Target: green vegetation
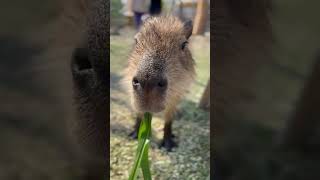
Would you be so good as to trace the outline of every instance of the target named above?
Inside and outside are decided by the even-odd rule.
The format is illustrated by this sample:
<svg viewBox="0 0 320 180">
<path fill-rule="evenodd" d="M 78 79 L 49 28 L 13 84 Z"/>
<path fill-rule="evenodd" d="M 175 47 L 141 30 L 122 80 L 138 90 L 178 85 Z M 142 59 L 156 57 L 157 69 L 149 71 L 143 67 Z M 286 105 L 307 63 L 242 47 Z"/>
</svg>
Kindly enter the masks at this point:
<svg viewBox="0 0 320 180">
<path fill-rule="evenodd" d="M 124 20 L 125 20 L 123 15 L 122 15 L 120 11 L 122 8 L 122 4 L 120 0 L 111 0 L 110 5 L 110 22 L 112 26 L 118 26 L 122 24 L 124 24 Z"/>
<path fill-rule="evenodd" d="M 151 124 L 152 116 L 150 113 L 146 112 L 144 115 L 144 119 L 142 121 L 139 129 L 138 140 L 139 142 L 137 151 L 136 158 L 133 168 L 130 175 L 129 180 L 135 180 L 137 176 L 139 168 L 140 167 L 141 167 L 143 174 L 145 180 L 152 180 L 151 175 L 149 163 L 148 154 L 151 132 Z"/>
</svg>

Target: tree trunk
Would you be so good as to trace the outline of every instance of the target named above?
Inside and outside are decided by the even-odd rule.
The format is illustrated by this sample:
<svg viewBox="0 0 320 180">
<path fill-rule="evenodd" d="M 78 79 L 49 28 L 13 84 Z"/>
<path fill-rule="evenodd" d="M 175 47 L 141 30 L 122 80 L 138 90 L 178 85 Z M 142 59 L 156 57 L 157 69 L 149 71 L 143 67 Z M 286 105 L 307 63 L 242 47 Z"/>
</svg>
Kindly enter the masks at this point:
<svg viewBox="0 0 320 180">
<path fill-rule="evenodd" d="M 205 28 L 208 12 L 208 5 L 207 0 L 198 0 L 197 4 L 197 8 L 195 17 L 194 22 L 193 34 L 199 35 L 197 34 L 203 34 L 205 30 Z"/>
</svg>

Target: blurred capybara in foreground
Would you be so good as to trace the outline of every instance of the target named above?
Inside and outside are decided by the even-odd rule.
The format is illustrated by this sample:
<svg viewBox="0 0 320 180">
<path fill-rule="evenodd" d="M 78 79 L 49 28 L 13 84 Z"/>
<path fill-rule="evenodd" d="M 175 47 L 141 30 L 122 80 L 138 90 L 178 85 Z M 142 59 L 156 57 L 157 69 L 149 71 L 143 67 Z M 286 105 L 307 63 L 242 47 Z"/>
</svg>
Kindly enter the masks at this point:
<svg viewBox="0 0 320 180">
<path fill-rule="evenodd" d="M 40 33 L 36 32 L 33 39 L 39 39 L 41 45 L 45 47 L 45 51 L 38 59 L 37 64 L 45 70 L 39 77 L 41 83 L 48 85 L 50 91 L 65 114 L 57 114 L 55 118 L 57 124 L 62 123 L 66 124 L 64 128 L 67 135 L 65 139 L 70 147 L 71 154 L 75 156 L 76 161 L 70 163 L 74 169 L 81 165 L 81 176 L 85 179 L 104 179 L 108 176 L 108 128 L 109 124 L 108 120 L 108 98 L 109 84 L 108 75 L 109 71 L 107 58 L 109 58 L 109 19 L 108 15 L 109 9 L 109 1 L 101 0 L 69 0 L 61 1 L 60 5 L 62 9 L 58 17 L 48 24 Z M 61 123 L 57 121 L 61 119 Z"/>
<path fill-rule="evenodd" d="M 164 137 L 161 145 L 170 151 L 177 144 L 173 141 L 173 137 L 171 128 L 172 122 L 178 103 L 182 99 L 193 80 L 195 75 L 194 62 L 191 53 L 188 48 L 188 40 L 192 33 L 192 21 L 183 22 L 176 17 L 172 16 L 162 16 L 158 17 L 152 17 L 147 19 L 135 37 L 135 45 L 130 55 L 127 69 L 125 71 L 124 83 L 131 97 L 132 106 L 138 115 L 134 131 L 129 135 L 136 138 L 143 112 L 149 112 L 153 113 L 164 112 L 165 125 L 164 126 Z"/>
<path fill-rule="evenodd" d="M 259 70 L 265 65 L 272 61 L 271 49 L 273 41 L 273 36 L 271 23 L 269 17 L 270 10 L 272 6 L 271 0 L 216 0 L 214 9 L 211 9 L 213 15 L 210 22 L 213 33 L 212 40 L 213 64 L 212 70 L 214 75 L 212 76 L 214 92 L 216 92 L 213 96 L 213 130 L 215 135 L 221 135 L 228 124 L 226 119 L 241 111 L 241 114 L 252 115 L 252 105 L 256 97 L 256 91 L 254 86 Z M 210 138 L 213 140 L 216 138 Z"/>
<path fill-rule="evenodd" d="M 239 137 L 243 137 L 241 130 L 237 125 L 243 123 L 239 120 L 252 119 L 258 119 L 262 118 L 253 109 L 257 103 L 257 90 L 256 85 L 258 74 L 264 66 L 269 64 L 272 60 L 273 33 L 269 14 L 272 8 L 272 0 L 214 0 L 214 6 L 211 6 L 212 17 L 210 23 L 213 35 L 211 36 L 212 40 L 211 48 L 213 62 L 211 70 L 213 74 L 211 81 L 212 88 L 214 93 L 212 97 L 214 102 L 211 105 L 213 117 L 211 121 L 211 131 L 215 135 L 210 138 L 211 144 L 214 144 L 214 151 L 215 164 L 210 165 L 215 168 L 214 179 L 229 179 L 225 177 L 236 179 L 239 177 L 234 175 L 232 167 L 240 168 L 234 161 L 226 161 L 229 157 L 243 158 L 238 155 L 230 154 L 229 148 L 234 148 L 235 144 L 239 145 Z M 233 150 L 232 152 L 242 152 Z"/>
</svg>

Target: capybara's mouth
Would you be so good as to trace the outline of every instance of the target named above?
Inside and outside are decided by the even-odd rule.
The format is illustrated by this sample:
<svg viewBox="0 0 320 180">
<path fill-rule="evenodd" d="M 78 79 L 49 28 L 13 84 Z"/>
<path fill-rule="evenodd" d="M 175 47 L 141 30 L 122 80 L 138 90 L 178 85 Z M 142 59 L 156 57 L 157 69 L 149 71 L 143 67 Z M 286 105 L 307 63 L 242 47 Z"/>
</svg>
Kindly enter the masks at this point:
<svg viewBox="0 0 320 180">
<path fill-rule="evenodd" d="M 134 93 L 133 96 L 133 103 L 134 109 L 135 109 L 139 112 L 146 112 L 157 113 L 163 111 L 165 108 L 165 103 L 166 97 L 165 99 L 164 95 L 156 95 L 144 94 L 140 94 Z"/>
<path fill-rule="evenodd" d="M 164 110 L 165 109 L 164 106 L 150 106 L 146 107 L 143 107 L 142 111 L 143 109 L 143 112 L 145 112 L 158 113 Z"/>
<path fill-rule="evenodd" d="M 158 113 L 164 110 L 165 108 L 165 107 L 162 102 L 156 101 L 138 101 L 136 100 L 134 104 L 136 110 L 138 110 L 140 112 L 145 112 Z"/>
</svg>

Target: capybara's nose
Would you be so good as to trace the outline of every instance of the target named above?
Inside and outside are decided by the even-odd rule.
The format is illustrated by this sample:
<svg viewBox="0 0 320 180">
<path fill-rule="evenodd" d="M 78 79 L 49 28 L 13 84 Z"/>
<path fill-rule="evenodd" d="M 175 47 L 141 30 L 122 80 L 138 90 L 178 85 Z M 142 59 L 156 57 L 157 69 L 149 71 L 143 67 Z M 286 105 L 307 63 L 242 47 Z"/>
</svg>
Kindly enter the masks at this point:
<svg viewBox="0 0 320 180">
<path fill-rule="evenodd" d="M 166 78 L 160 77 L 162 76 L 156 77 L 156 76 L 152 78 L 145 78 L 137 76 L 135 76 L 132 81 L 133 88 L 136 90 L 149 90 L 156 89 L 160 91 L 165 91 L 167 88 L 168 82 Z"/>
</svg>

